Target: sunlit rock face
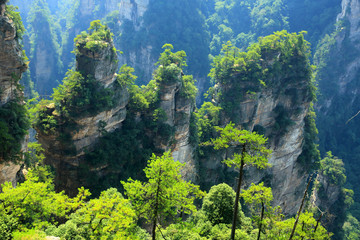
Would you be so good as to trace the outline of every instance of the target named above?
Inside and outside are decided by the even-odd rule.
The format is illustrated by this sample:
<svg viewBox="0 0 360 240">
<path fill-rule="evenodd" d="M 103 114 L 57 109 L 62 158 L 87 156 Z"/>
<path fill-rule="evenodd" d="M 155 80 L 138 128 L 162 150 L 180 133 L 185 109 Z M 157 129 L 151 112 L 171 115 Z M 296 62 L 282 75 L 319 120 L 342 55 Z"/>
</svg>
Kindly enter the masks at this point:
<svg viewBox="0 0 360 240">
<path fill-rule="evenodd" d="M 18 90 L 15 85 L 16 79 L 20 79 L 23 73 L 27 68 L 23 58 L 22 50 L 16 38 L 16 31 L 15 27 L 13 23 L 9 18 L 2 14 L 0 17 L 0 107 L 14 99 L 16 95 L 22 95 L 23 93 Z M 0 158 L 0 185 L 7 181 L 9 181 L 16 185 L 16 174 L 20 169 L 20 165 L 11 163 L 4 163 L 4 160 Z M 26 147 L 26 143 L 24 138 L 22 145 L 23 151 Z"/>
<path fill-rule="evenodd" d="M 181 82 L 182 74 L 178 74 L 177 81 L 170 83 L 166 83 L 162 82 L 159 87 L 161 89 L 159 93 L 160 103 L 160 108 L 163 109 L 166 114 L 167 119 L 165 123 L 172 127 L 174 132 L 174 136 L 168 140 L 164 141 L 163 139 L 156 139 L 156 144 L 159 149 L 166 151 L 171 149 L 174 160 L 182 163 L 186 163 L 185 167 L 182 173 L 184 178 L 193 182 L 196 180 L 197 172 L 194 154 L 196 146 L 190 142 L 190 127 L 191 115 L 195 108 L 193 100 L 187 98 L 183 96 L 181 96 L 180 91 L 182 87 Z"/>
</svg>

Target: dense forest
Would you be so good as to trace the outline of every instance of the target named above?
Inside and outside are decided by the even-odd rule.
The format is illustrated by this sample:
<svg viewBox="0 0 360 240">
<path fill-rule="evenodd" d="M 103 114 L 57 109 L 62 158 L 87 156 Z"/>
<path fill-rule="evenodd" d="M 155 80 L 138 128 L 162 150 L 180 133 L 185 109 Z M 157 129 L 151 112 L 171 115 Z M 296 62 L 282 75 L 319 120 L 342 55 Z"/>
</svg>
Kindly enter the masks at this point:
<svg viewBox="0 0 360 240">
<path fill-rule="evenodd" d="M 0 239 L 98 239 L 360 239 L 360 164 L 356 161 L 360 155 L 359 140 L 359 72 L 360 50 L 358 28 L 359 0 L 282 1 L 258 0 L 180 0 L 176 1 L 154 0 L 0 0 L 0 190 Z"/>
</svg>

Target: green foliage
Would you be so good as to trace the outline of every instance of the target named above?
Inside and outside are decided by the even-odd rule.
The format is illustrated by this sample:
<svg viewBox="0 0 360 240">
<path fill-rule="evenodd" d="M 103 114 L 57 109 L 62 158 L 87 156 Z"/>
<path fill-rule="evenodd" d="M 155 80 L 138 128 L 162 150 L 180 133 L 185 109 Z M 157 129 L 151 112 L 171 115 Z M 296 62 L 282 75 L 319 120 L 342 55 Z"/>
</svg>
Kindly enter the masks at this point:
<svg viewBox="0 0 360 240">
<path fill-rule="evenodd" d="M 12 238 L 12 233 L 17 229 L 18 223 L 17 219 L 12 216 L 13 215 L 6 214 L 5 210 L 2 206 L 0 209 L 0 236 L 5 240 L 11 240 Z"/>
<path fill-rule="evenodd" d="M 208 142 L 204 145 L 213 145 L 215 150 L 222 149 L 227 149 L 230 147 L 235 150 L 232 157 L 224 160 L 223 162 L 229 167 L 233 166 L 239 170 L 239 179 L 237 184 L 236 193 L 236 197 L 234 207 L 234 212 L 231 235 L 231 240 L 235 239 L 236 227 L 237 216 L 238 212 L 238 203 L 241 189 L 243 173 L 243 168 L 245 164 L 254 166 L 260 169 L 264 169 L 265 167 L 269 166 L 268 162 L 268 158 L 272 151 L 266 148 L 265 146 L 267 139 L 260 135 L 256 133 L 252 133 L 246 130 L 242 130 L 234 128 L 235 124 L 230 123 L 223 128 L 217 127 L 216 128 L 220 133 L 219 137 Z"/>
<path fill-rule="evenodd" d="M 180 75 L 182 71 L 182 67 L 187 65 L 186 64 L 186 53 L 183 51 L 179 51 L 175 53 L 172 52 L 173 46 L 170 44 L 166 44 L 162 47 L 165 49 L 163 53 L 161 53 L 160 57 L 157 63 L 155 64 L 159 66 L 155 71 L 154 76 L 155 76 L 155 80 L 160 83 L 164 81 L 164 83 L 174 83 L 180 80 L 181 79 Z"/>
<path fill-rule="evenodd" d="M 128 182 L 123 182 L 125 193 L 130 200 L 138 216 L 145 218 L 148 223 L 152 224 L 153 230 L 153 236 L 155 236 L 155 232 L 158 222 L 161 224 L 162 220 L 170 217 L 176 220 L 179 214 L 189 214 L 196 211 L 196 207 L 193 203 L 196 198 L 200 198 L 205 194 L 199 190 L 199 187 L 183 180 L 180 173 L 184 165 L 173 160 L 169 151 L 162 156 L 158 157 L 153 154 L 148 163 L 148 165 L 144 170 L 145 174 L 148 179 L 148 182 L 141 182 L 137 180 L 129 179 Z"/>
<path fill-rule="evenodd" d="M 75 53 L 76 55 L 80 54 L 79 49 L 80 48 L 84 48 L 94 52 L 98 51 L 107 47 L 110 46 L 110 42 L 112 41 L 112 37 L 113 35 L 110 30 L 106 25 L 102 25 L 99 20 L 95 20 L 90 23 L 90 26 L 88 30 L 88 33 L 84 32 L 83 32 L 74 39 L 75 44 L 76 48 Z M 115 53 L 116 52 L 116 48 L 111 50 Z"/>
<path fill-rule="evenodd" d="M 343 161 L 335 156 L 334 157 L 330 151 L 328 153 L 327 151 L 325 158 L 323 158 L 320 162 L 320 172 L 329 179 L 330 184 L 338 185 L 341 186 L 345 184 L 346 180 L 345 170 Z"/>
<path fill-rule="evenodd" d="M 258 205 L 264 205 L 270 208 L 270 204 L 273 199 L 271 188 L 265 187 L 263 182 L 257 185 L 253 183 L 252 183 L 249 189 L 243 191 L 241 195 L 244 199 L 245 203 L 250 204 L 254 209 L 255 210 L 260 207 L 262 207 Z"/>
<path fill-rule="evenodd" d="M 35 126 L 36 128 L 40 130 L 46 134 L 54 134 L 58 126 L 58 120 L 56 119 L 57 113 L 58 112 L 54 112 L 54 110 L 55 104 L 49 100 L 42 100 L 37 104 L 31 108 L 30 115 L 31 113 L 30 118 Z"/>
<path fill-rule="evenodd" d="M 70 216 L 70 220 L 63 225 L 60 225 L 57 230 L 52 230 L 53 234 L 66 239 L 137 239 L 134 234 L 135 226 L 135 213 L 128 200 L 124 199 L 122 195 L 114 188 L 110 188 L 107 190 L 102 192 L 99 198 L 96 199 L 92 199 Z"/>
<path fill-rule="evenodd" d="M 228 184 L 223 183 L 218 185 L 212 186 L 208 194 L 204 197 L 201 211 L 202 210 L 209 221 L 214 225 L 222 223 L 226 224 L 230 224 L 232 220 L 233 214 L 233 208 L 235 200 L 235 192 Z"/>
<path fill-rule="evenodd" d="M 201 237 L 200 234 L 195 231 L 188 226 L 184 224 L 171 224 L 171 225 L 167 227 L 162 236 L 166 239 L 177 240 L 203 240 L 207 239 L 205 237 Z"/>
<path fill-rule="evenodd" d="M 147 161 L 153 152 L 159 154 L 163 152 L 155 148 L 153 140 L 148 135 L 144 134 L 146 126 L 141 122 L 137 123 L 134 118 L 130 113 L 122 124 L 122 128 L 113 132 L 103 134 L 98 143 L 96 148 L 92 151 L 86 152 L 85 159 L 89 167 L 83 166 L 80 176 L 85 179 L 84 185 L 90 188 L 94 196 L 98 196 L 102 191 L 110 186 L 121 189 L 120 181 L 125 180 L 130 177 L 137 179 L 144 179 L 144 175 L 141 169 L 145 168 Z M 121 175 L 115 170 L 113 174 L 111 171 L 105 176 L 93 174 L 89 174 L 90 168 L 95 168 L 106 165 L 109 170 L 121 169 Z"/>
<path fill-rule="evenodd" d="M 212 40 L 210 43 L 211 54 L 216 55 L 219 53 L 222 45 L 229 41 L 242 48 L 246 48 L 251 43 L 255 41 L 257 37 L 265 36 L 284 29 L 289 29 L 289 23 L 286 14 L 286 7 L 287 3 L 283 1 L 258 0 L 254 1 L 218 0 L 208 1 L 214 9 L 210 11 L 206 21 L 209 26 L 209 31 L 212 36 Z"/>
<path fill-rule="evenodd" d="M 246 130 L 242 130 L 235 128 L 235 124 L 229 123 L 225 128 L 215 127 L 220 133 L 220 137 L 211 140 L 208 144 L 214 145 L 214 149 L 219 149 L 233 147 L 240 147 L 246 149 L 240 153 L 234 153 L 233 157 L 228 159 L 224 160 L 224 163 L 230 167 L 234 166 L 239 169 L 242 161 L 246 164 L 255 166 L 260 169 L 263 169 L 269 166 L 267 162 L 270 155 L 272 151 L 266 148 L 265 146 L 267 139 L 260 135 L 256 133 L 252 133 Z"/>
<path fill-rule="evenodd" d="M 27 151 L 24 154 L 24 161 L 26 166 L 31 168 L 35 168 L 40 165 L 44 163 L 43 161 L 45 158 L 44 154 L 44 150 L 40 144 L 36 142 L 29 142 Z"/>
<path fill-rule="evenodd" d="M 348 214 L 345 222 L 342 228 L 343 232 L 343 239 L 346 240 L 359 240 L 360 238 L 360 225 L 359 221 L 350 214 Z"/>
<path fill-rule="evenodd" d="M 147 87 L 143 86 L 141 88 L 136 85 L 132 85 L 129 90 L 130 95 L 129 108 L 135 111 L 142 111 L 148 109 L 153 100 L 157 101 L 157 91 L 147 91 Z"/>
<path fill-rule="evenodd" d="M 158 67 L 154 72 L 154 79 L 149 82 L 146 86 L 129 85 L 129 90 L 130 96 L 129 109 L 136 112 L 142 112 L 156 109 L 158 107 L 159 93 L 166 85 L 176 83 L 180 84 L 179 94 L 186 99 L 188 99 L 194 104 L 197 90 L 195 86 L 193 77 L 189 75 L 183 75 L 182 71 L 186 64 L 186 54 L 184 51 L 172 52 L 173 46 L 170 44 L 166 44 L 162 47 L 166 50 L 161 54 L 157 63 Z M 132 75 L 133 69 L 126 66 L 126 68 L 122 70 L 127 73 L 122 75 L 124 79 L 135 80 L 134 76 Z"/>
<path fill-rule="evenodd" d="M 38 230 L 33 229 L 22 232 L 14 232 L 13 237 L 14 240 L 45 240 L 46 235 L 45 233 Z"/>
<path fill-rule="evenodd" d="M 307 169 L 312 168 L 317 169 L 319 166 L 320 157 L 320 153 L 318 149 L 318 143 L 317 145 L 315 141 L 318 139 L 318 132 L 315 121 L 316 115 L 313 108 L 313 104 L 311 104 L 310 108 L 304 120 L 305 120 L 305 128 L 304 126 L 305 133 L 304 142 L 301 155 L 298 157 L 298 161 L 303 164 Z"/>
<path fill-rule="evenodd" d="M 242 52 L 230 43 L 224 44 L 220 55 L 214 58 L 209 76 L 219 85 L 218 96 L 221 106 L 229 116 L 233 116 L 236 109 L 236 103 L 258 92 L 264 87 L 281 88 L 296 81 L 302 80 L 306 82 L 310 100 L 315 100 L 315 88 L 312 79 L 312 68 L 309 61 L 310 52 L 308 42 L 304 40 L 303 32 L 298 34 L 281 31 L 268 36 L 259 38 L 258 42 L 251 45 L 246 52 Z"/>
<path fill-rule="evenodd" d="M 314 218 L 313 213 L 305 212 L 300 215 L 298 226 L 296 229 L 293 239 L 303 239 L 326 240 L 330 240 L 332 235 L 332 234 L 327 232 L 327 231 L 321 224 L 316 222 L 318 221 Z M 266 238 L 273 240 L 288 240 L 292 230 L 295 221 L 294 217 L 286 220 L 280 221 L 270 222 L 271 227 L 266 233 Z"/>
<path fill-rule="evenodd" d="M 78 114 L 95 114 L 99 112 L 112 107 L 113 105 L 113 97 L 114 93 L 110 90 L 103 87 L 93 76 L 89 75 L 85 77 L 79 72 L 70 70 L 67 74 L 67 77 L 64 79 L 63 84 L 59 85 L 58 88 L 54 89 L 54 93 L 52 96 L 54 100 L 57 112 L 64 116 L 70 116 L 75 117 L 80 115 Z"/>
<path fill-rule="evenodd" d="M 196 239 L 202 240 L 211 239 L 213 240 L 218 239 L 228 240 L 231 230 L 228 224 L 221 223 L 214 225 L 208 220 L 204 212 L 205 211 L 200 210 L 194 214 L 184 222 L 181 222 L 176 224 L 172 224 L 162 231 L 162 235 L 167 239 L 180 239 L 178 240 L 187 239 L 189 240 Z M 241 229 L 237 229 L 235 237 L 236 240 L 248 240 L 252 239 L 250 234 L 249 234 L 252 229 L 251 224 L 249 219 L 244 217 L 241 225 Z"/>
<path fill-rule="evenodd" d="M 195 99 L 198 91 L 195 85 L 195 80 L 194 80 L 192 75 L 184 75 L 182 78 L 183 83 L 182 84 L 180 91 L 180 95 L 185 98 L 187 99 L 191 99 L 195 104 Z"/>
<path fill-rule="evenodd" d="M 6 5 L 6 14 L 14 23 L 16 30 L 16 39 L 22 39 L 25 32 L 25 28 L 24 26 L 19 12 L 17 12 L 18 9 L 19 8 L 11 5 Z"/>
<path fill-rule="evenodd" d="M 134 84 L 137 77 L 138 76 L 136 76 L 132 74 L 135 70 L 131 67 L 130 67 L 125 64 L 120 68 L 119 73 L 117 76 L 117 80 L 119 84 L 123 87 L 130 87 Z"/>
<path fill-rule="evenodd" d="M 273 199 L 271 188 L 265 187 L 264 186 L 263 182 L 257 185 L 256 186 L 253 182 L 248 190 L 244 190 L 241 194 L 245 202 L 246 203 L 250 205 L 252 211 L 255 212 L 261 212 L 260 217 L 253 214 L 253 218 L 254 218 L 258 226 L 259 230 L 258 235 L 258 239 L 260 239 L 261 229 L 262 231 L 262 226 L 265 225 L 265 219 L 266 215 L 271 215 L 271 213 L 272 209 L 270 204 Z"/>
<path fill-rule="evenodd" d="M 16 99 L 8 102 L 0 107 L 0 140 L 1 144 L 0 149 L 0 158 L 6 161 L 11 161 L 15 162 L 19 160 L 21 156 L 21 146 L 28 129 L 30 128 L 30 124 L 27 110 L 25 104 L 20 103 L 20 100 Z"/>
<path fill-rule="evenodd" d="M 205 142 L 209 140 L 214 135 L 212 134 L 216 131 L 214 127 L 219 125 L 220 117 L 220 112 L 223 108 L 214 105 L 213 103 L 209 102 L 205 102 L 201 107 L 196 114 L 196 116 L 198 119 L 197 121 L 198 135 L 200 142 Z"/>
<path fill-rule="evenodd" d="M 350 24 L 345 17 L 336 24 L 335 29 L 332 25 L 332 33 L 325 35 L 319 43 L 314 57 L 314 61 L 318 66 L 316 73 L 316 79 L 318 82 L 320 91 L 319 100 L 317 111 L 317 124 L 319 131 L 319 146 L 322 156 L 325 156 L 326 152 L 330 151 L 344 161 L 347 174 L 347 187 L 354 189 L 354 197 L 355 203 L 350 211 L 355 218 L 360 219 L 360 213 L 357 209 L 359 202 L 360 191 L 359 184 L 359 169 L 358 160 L 360 155 L 359 140 L 358 136 L 360 131 L 359 118 L 357 117 L 348 122 L 359 110 L 359 99 L 352 89 L 359 89 L 358 74 L 348 77 L 344 90 L 338 87 L 341 78 L 347 74 L 348 69 L 338 66 L 350 66 L 353 62 L 355 57 L 359 56 L 359 52 L 354 46 L 349 34 L 350 30 Z M 339 46 L 337 43 L 340 36 L 344 38 Z M 341 55 L 342 52 L 346 52 L 346 55 Z M 339 230 L 339 225 L 334 229 Z M 330 100 L 332 100 L 330 105 L 328 105 Z"/>
<path fill-rule="evenodd" d="M 31 229 L 35 227 L 39 228 L 62 221 L 68 217 L 67 215 L 72 211 L 83 205 L 83 202 L 88 195 L 89 197 L 89 192 L 81 187 L 79 190 L 79 194 L 74 198 L 70 198 L 63 193 L 65 192 L 56 193 L 51 179 L 35 175 L 33 171 L 29 171 L 26 181 L 14 188 L 10 182 L 7 182 L 2 185 L 2 192 L 0 195 L 0 202 L 2 202 L 3 212 L 7 215 L 12 217 L 17 223 L 17 228 L 20 229 L 26 228 Z"/>
</svg>

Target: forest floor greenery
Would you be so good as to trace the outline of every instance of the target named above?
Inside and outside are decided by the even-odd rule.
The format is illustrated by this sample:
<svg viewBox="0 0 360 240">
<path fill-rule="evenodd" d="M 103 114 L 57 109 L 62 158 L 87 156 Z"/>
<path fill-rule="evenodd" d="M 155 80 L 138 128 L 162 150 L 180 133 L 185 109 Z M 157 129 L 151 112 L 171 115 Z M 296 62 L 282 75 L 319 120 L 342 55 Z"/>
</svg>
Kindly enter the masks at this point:
<svg viewBox="0 0 360 240">
<path fill-rule="evenodd" d="M 90 192 L 83 188 L 79 188 L 79 194 L 73 198 L 68 197 L 62 192 L 55 192 L 52 177 L 47 168 L 40 165 L 36 166 L 27 173 L 25 182 L 18 184 L 15 189 L 10 182 L 2 185 L 3 191 L 0 195 L 1 206 L 0 225 L 0 234 L 4 240 L 11 239 L 42 239 L 46 236 L 55 236 L 67 239 L 152 239 L 141 219 L 145 218 L 153 224 L 156 235 L 150 231 L 154 239 L 228 239 L 230 234 L 230 222 L 232 217 L 235 194 L 231 187 L 224 183 L 212 187 L 204 199 L 202 207 L 198 210 L 193 203 L 195 196 L 202 198 L 205 194 L 199 190 L 199 187 L 181 179 L 181 169 L 184 165 L 173 161 L 169 151 L 162 156 L 152 155 L 145 170 L 148 181 L 143 183 L 130 179 L 126 182 L 122 182 L 125 188 L 126 198 L 114 188 L 110 188 L 102 192 L 98 198 L 89 199 Z M 262 235 L 269 239 L 288 239 L 295 219 L 291 218 L 285 221 L 278 208 L 273 208 L 266 204 L 266 214 L 261 220 L 263 224 Z M 249 217 L 245 216 L 239 207 L 238 221 L 235 239 L 253 239 L 258 234 L 259 210 L 256 206 L 257 197 L 249 189 L 241 194 L 246 203 L 254 206 Z M 321 226 L 316 227 L 317 222 L 312 213 L 304 212 L 300 217 L 299 226 L 296 230 L 295 239 L 303 237 L 307 239 L 330 239 L 326 229 Z M 256 190 L 261 204 L 263 194 L 270 201 L 267 197 L 272 189 L 263 187 L 260 183 L 259 188 L 264 190 Z"/>
</svg>

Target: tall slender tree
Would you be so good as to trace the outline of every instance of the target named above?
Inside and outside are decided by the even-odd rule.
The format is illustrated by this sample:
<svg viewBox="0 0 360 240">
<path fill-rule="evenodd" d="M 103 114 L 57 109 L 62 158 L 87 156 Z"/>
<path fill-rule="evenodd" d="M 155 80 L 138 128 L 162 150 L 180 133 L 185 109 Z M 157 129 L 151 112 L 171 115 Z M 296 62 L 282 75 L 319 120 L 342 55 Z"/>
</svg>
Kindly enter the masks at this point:
<svg viewBox="0 0 360 240">
<path fill-rule="evenodd" d="M 150 159 L 148 165 L 144 170 L 148 181 L 143 183 L 137 180 L 128 179 L 128 182 L 122 182 L 125 189 L 125 193 L 131 201 L 132 204 L 139 217 L 145 218 L 148 223 L 152 225 L 152 239 L 156 240 L 156 229 L 161 221 L 162 219 L 172 217 L 176 222 L 181 213 L 189 214 L 197 210 L 193 203 L 196 198 L 200 198 L 204 196 L 203 192 L 199 190 L 199 187 L 189 182 L 183 180 L 181 176 L 181 169 L 186 165 L 174 161 L 169 150 L 162 156 L 153 155 Z"/>
<path fill-rule="evenodd" d="M 258 219 L 258 227 L 259 227 L 257 239 L 258 240 L 260 239 L 261 229 L 262 231 L 263 222 L 265 214 L 265 208 L 269 209 L 271 207 L 270 204 L 273 199 L 271 188 L 266 187 L 265 188 L 263 183 L 257 184 L 259 185 L 252 184 L 250 188 L 242 193 L 242 197 L 244 198 L 245 203 L 247 203 L 251 205 L 254 209 L 254 210 L 260 206 L 261 210 L 260 219 Z"/>
<path fill-rule="evenodd" d="M 272 151 L 264 146 L 266 145 L 267 139 L 261 135 L 244 130 L 239 129 L 235 128 L 235 124 L 229 123 L 225 128 L 215 127 L 220 133 L 219 137 L 208 142 L 204 145 L 213 145 L 215 150 L 222 149 L 226 149 L 232 147 L 236 150 L 232 157 L 225 160 L 224 161 L 225 164 L 230 167 L 234 166 L 235 168 L 239 169 L 239 177 L 237 186 L 236 191 L 236 196 L 234 206 L 233 220 L 232 223 L 231 239 L 234 240 L 235 237 L 236 223 L 238 211 L 238 206 L 243 175 L 243 171 L 245 164 L 254 166 L 260 169 L 262 169 L 268 166 L 268 158 Z"/>
</svg>

